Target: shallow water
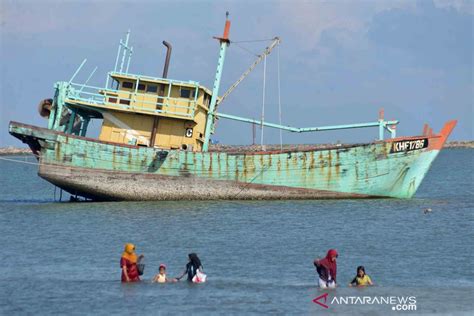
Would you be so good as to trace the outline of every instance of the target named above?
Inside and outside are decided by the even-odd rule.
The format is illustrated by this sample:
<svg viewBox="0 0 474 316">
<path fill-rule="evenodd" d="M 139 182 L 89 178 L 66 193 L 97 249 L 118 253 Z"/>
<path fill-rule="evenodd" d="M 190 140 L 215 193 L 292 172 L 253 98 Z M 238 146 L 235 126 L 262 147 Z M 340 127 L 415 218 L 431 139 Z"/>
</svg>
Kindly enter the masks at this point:
<svg viewBox="0 0 474 316">
<path fill-rule="evenodd" d="M 312 261 L 333 247 L 339 250 L 338 277 L 341 287 L 329 293 L 328 299 L 352 296 L 363 297 L 412 296 L 416 298 L 416 314 L 471 314 L 474 310 L 472 299 L 474 295 L 473 249 L 474 207 L 473 188 L 474 150 L 444 150 L 435 162 L 415 198 L 410 200 L 380 199 L 374 200 L 218 202 L 147 202 L 83 203 L 53 202 L 54 188 L 36 175 L 36 166 L 19 164 L 0 160 L 0 243 L 3 254 L 0 269 L 0 314 L 87 314 L 131 314 L 218 313 L 244 314 L 261 313 L 294 314 L 312 314 L 320 312 L 383 315 L 393 312 L 391 304 L 330 304 L 327 310 L 311 301 L 323 293 L 316 288 L 316 277 Z M 153 284 L 149 282 L 161 262 L 168 265 L 168 276 L 175 276 L 182 272 L 187 260 L 186 254 L 193 251 L 199 254 L 209 279 L 206 284 L 194 285 L 183 282 L 175 284 Z M 135 242 L 138 253 L 145 253 L 145 282 L 139 284 L 121 284 L 119 262 L 122 247 L 125 242 Z M 353 276 L 358 265 L 363 265 L 377 286 L 365 289 L 353 289 L 346 286 Z M 432 207 L 433 212 L 425 215 L 421 210 Z M 415 314 L 412 310 L 396 313 Z"/>
</svg>

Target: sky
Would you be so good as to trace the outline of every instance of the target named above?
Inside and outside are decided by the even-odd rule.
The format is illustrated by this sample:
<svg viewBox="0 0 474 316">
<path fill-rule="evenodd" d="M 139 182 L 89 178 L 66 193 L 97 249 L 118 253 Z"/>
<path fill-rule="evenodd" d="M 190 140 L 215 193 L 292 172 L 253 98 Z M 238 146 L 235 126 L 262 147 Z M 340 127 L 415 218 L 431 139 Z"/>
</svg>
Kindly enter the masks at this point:
<svg viewBox="0 0 474 316">
<path fill-rule="evenodd" d="M 83 59 L 88 58 L 87 63 L 75 81 L 84 82 L 94 67 L 99 67 L 89 84 L 104 87 L 107 71 L 113 70 L 119 40 L 131 28 L 131 45 L 135 48 L 129 72 L 160 77 L 166 52 L 161 40 L 170 41 L 174 47 L 168 76 L 173 79 L 198 81 L 211 89 L 220 48 L 214 37 L 222 34 L 226 11 L 230 12 L 231 27 L 230 39 L 236 42 L 281 37 L 281 45 L 268 56 L 266 71 L 265 121 L 278 122 L 278 58 L 280 62 L 282 121 L 285 125 L 304 127 L 377 121 L 379 108 L 385 108 L 385 119 L 397 119 L 401 122 L 397 129 L 398 135 L 420 135 L 425 122 L 438 132 L 447 120 L 458 119 L 458 125 L 451 136 L 452 140 L 472 140 L 474 131 L 473 102 L 474 98 L 473 29 L 474 1 L 466 0 L 374 1 L 148 1 L 44 1 L 0 0 L 0 146 L 21 146 L 20 142 L 8 134 L 8 122 L 13 120 L 45 127 L 47 122 L 37 112 L 38 101 L 54 96 L 53 84 L 58 81 L 68 81 Z M 219 108 L 219 112 L 260 119 L 262 110 L 263 62 L 244 81 Z M 258 41 L 230 44 L 225 62 L 221 88 L 222 94 L 270 43 Z M 304 134 L 283 133 L 283 143 L 365 142 L 373 140 L 379 135 L 376 128 Z M 213 139 L 225 144 L 247 144 L 252 142 L 252 125 L 220 119 Z M 279 143 L 279 131 L 265 128 L 265 143 Z M 97 121 L 92 124 L 91 136 L 96 135 L 101 123 Z"/>
</svg>

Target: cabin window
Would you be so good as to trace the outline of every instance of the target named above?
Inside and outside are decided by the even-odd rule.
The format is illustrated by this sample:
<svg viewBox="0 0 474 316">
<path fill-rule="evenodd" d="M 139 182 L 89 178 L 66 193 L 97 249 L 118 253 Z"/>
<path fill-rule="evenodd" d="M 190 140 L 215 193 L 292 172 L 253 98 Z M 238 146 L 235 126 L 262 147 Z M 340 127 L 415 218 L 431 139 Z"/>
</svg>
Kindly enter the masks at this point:
<svg viewBox="0 0 474 316">
<path fill-rule="evenodd" d="M 126 81 L 122 82 L 122 88 L 131 89 L 135 88 L 134 87 L 134 83 L 132 82 L 131 82 Z"/>
<path fill-rule="evenodd" d="M 113 79 L 112 87 L 116 86 L 115 87 L 115 90 L 118 90 L 120 82 L 115 79 Z"/>
<path fill-rule="evenodd" d="M 183 98 L 190 98 L 191 94 L 191 90 L 189 89 L 181 89 L 180 92 L 180 97 Z"/>
<path fill-rule="evenodd" d="M 145 90 L 145 84 L 138 84 L 138 90 L 143 91 Z"/>
<path fill-rule="evenodd" d="M 157 85 L 153 85 L 149 84 L 147 86 L 146 92 L 155 93 L 157 92 L 157 87 L 158 89 Z"/>
<path fill-rule="evenodd" d="M 199 97 L 199 91 L 196 92 L 196 89 L 195 89 L 191 91 L 191 98 L 195 99 L 194 98 L 196 97 L 196 93 L 197 93 L 197 97 Z"/>
<path fill-rule="evenodd" d="M 110 103 L 117 103 L 117 98 L 115 98 L 109 97 L 108 100 Z"/>
<path fill-rule="evenodd" d="M 121 104 L 128 105 L 130 105 L 130 101 L 129 100 L 122 99 L 118 102 Z"/>
<path fill-rule="evenodd" d="M 209 106 L 210 102 L 210 95 L 207 94 L 207 92 L 204 96 L 204 104 L 205 106 Z"/>
</svg>

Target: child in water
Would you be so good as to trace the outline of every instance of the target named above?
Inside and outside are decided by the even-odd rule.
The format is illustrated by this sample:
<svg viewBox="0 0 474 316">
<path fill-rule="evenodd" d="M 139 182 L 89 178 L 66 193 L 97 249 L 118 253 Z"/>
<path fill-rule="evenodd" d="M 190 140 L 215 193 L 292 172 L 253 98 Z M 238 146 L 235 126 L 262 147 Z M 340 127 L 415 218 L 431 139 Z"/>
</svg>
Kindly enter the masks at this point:
<svg viewBox="0 0 474 316">
<path fill-rule="evenodd" d="M 159 269 L 159 273 L 153 278 L 152 282 L 161 283 L 165 283 L 176 282 L 176 279 L 171 279 L 167 278 L 166 273 L 166 267 L 164 264 L 160 264 Z"/>
<path fill-rule="evenodd" d="M 350 286 L 359 286 L 357 287 L 365 286 L 369 286 L 373 285 L 373 281 L 372 283 L 370 276 L 365 273 L 365 269 L 363 266 L 359 266 L 357 269 L 357 274 L 354 278 L 349 285 Z"/>
</svg>

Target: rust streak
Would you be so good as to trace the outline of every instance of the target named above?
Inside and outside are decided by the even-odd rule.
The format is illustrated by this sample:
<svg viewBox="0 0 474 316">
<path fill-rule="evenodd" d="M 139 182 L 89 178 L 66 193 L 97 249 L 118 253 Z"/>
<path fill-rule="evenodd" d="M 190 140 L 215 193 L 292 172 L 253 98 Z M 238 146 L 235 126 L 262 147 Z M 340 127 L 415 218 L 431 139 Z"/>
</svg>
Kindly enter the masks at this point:
<svg viewBox="0 0 474 316">
<path fill-rule="evenodd" d="M 328 167 L 327 180 L 328 183 L 331 182 L 332 174 L 332 151 L 330 150 L 329 149 L 327 159 L 328 163 Z"/>
</svg>

